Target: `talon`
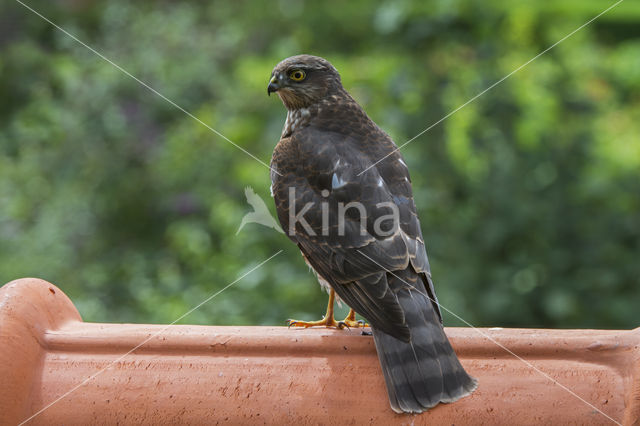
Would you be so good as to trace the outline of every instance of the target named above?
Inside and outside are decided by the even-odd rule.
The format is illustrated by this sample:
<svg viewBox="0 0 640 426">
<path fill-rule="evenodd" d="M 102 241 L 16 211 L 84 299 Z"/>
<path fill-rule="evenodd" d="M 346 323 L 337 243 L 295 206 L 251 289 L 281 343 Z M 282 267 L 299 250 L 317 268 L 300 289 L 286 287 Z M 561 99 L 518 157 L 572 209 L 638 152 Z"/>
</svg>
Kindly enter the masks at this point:
<svg viewBox="0 0 640 426">
<path fill-rule="evenodd" d="M 370 327 L 369 323 L 368 325 L 364 320 L 359 320 L 357 321 L 360 326 L 360 327 L 364 328 L 366 327 Z"/>
<path fill-rule="evenodd" d="M 363 320 L 356 320 L 355 312 L 352 308 L 346 318 L 342 321 L 337 322 L 334 318 L 334 309 L 335 291 L 331 290 L 329 297 L 329 300 L 326 313 L 322 320 L 314 321 L 300 321 L 291 319 L 287 320 L 288 327 L 300 327 L 307 328 L 321 326 L 328 328 L 346 329 L 355 328 L 363 328 L 369 326 Z"/>
</svg>

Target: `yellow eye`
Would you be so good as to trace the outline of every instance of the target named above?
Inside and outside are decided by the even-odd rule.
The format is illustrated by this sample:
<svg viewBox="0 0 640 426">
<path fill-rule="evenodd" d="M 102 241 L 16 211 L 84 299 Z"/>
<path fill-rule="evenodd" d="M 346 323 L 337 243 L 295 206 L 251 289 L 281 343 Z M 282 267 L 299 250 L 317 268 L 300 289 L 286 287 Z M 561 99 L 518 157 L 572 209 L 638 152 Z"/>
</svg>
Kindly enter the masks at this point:
<svg viewBox="0 0 640 426">
<path fill-rule="evenodd" d="M 295 70 L 294 70 L 289 73 L 289 77 L 291 80 L 298 81 L 303 81 L 306 76 L 305 72 L 303 70 L 297 69 Z"/>
</svg>

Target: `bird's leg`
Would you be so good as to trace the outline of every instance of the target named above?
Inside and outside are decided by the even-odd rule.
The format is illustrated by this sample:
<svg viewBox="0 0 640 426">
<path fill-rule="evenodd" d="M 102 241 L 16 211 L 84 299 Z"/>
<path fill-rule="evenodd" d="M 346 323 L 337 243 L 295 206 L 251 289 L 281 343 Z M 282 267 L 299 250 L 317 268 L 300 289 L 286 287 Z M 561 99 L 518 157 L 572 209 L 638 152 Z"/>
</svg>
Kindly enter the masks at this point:
<svg viewBox="0 0 640 426">
<path fill-rule="evenodd" d="M 369 324 L 368 324 L 361 320 L 356 320 L 355 311 L 352 309 L 350 309 L 349 313 L 346 318 L 338 323 L 349 328 L 354 327 L 352 328 L 365 327 L 369 327 Z"/>
<path fill-rule="evenodd" d="M 355 313 L 352 308 L 344 321 L 337 322 L 334 317 L 335 290 L 331 289 L 329 295 L 329 299 L 326 313 L 322 320 L 314 321 L 301 321 L 290 319 L 287 322 L 289 327 L 300 327 L 307 328 L 317 326 L 324 326 L 328 328 L 336 328 L 340 329 L 352 327 L 357 328 L 367 326 L 364 322 L 355 320 Z"/>
<path fill-rule="evenodd" d="M 329 299 L 326 313 L 322 320 L 314 321 L 299 321 L 291 319 L 287 321 L 289 327 L 293 326 L 296 327 L 302 327 L 307 328 L 317 326 L 324 326 L 328 328 L 334 327 L 337 328 L 341 328 L 337 322 L 335 321 L 334 314 L 335 290 L 331 289 L 329 295 Z"/>
</svg>

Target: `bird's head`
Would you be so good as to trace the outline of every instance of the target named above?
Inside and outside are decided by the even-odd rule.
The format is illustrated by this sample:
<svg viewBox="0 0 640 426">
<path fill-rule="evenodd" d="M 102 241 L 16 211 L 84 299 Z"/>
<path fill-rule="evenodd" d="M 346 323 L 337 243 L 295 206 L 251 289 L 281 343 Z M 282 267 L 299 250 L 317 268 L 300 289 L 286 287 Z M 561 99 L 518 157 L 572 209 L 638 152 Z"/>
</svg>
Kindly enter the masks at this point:
<svg viewBox="0 0 640 426">
<path fill-rule="evenodd" d="M 329 95 L 341 89 L 340 75 L 333 65 L 323 58 L 309 55 L 298 55 L 283 60 L 273 69 L 268 87 L 268 93 L 277 92 L 285 106 L 289 110 L 305 108 L 319 101 Z"/>
</svg>

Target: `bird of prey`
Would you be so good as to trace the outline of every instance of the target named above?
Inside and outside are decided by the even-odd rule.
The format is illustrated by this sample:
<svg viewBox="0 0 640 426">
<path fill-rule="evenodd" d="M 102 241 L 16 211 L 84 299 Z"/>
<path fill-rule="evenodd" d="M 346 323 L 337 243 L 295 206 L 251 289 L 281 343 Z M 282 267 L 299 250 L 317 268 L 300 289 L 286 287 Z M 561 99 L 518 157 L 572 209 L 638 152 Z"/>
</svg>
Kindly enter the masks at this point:
<svg viewBox="0 0 640 426">
<path fill-rule="evenodd" d="M 435 294 L 420 224 L 412 194 L 411 182 L 407 166 L 392 139 L 373 122 L 343 87 L 338 71 L 325 59 L 309 55 L 298 55 L 283 60 L 273 69 L 267 90 L 278 94 L 287 110 L 287 117 L 281 137 L 274 151 L 271 163 L 272 191 L 283 230 L 299 248 L 305 260 L 315 271 L 321 284 L 327 285 L 348 305 L 370 323 L 391 406 L 395 412 L 420 413 L 440 403 L 450 403 L 470 394 L 477 388 L 477 381 L 463 369 L 444 332 L 441 313 Z M 352 311 L 346 322 L 336 323 L 332 314 L 333 296 L 323 321 L 308 322 L 294 321 L 297 326 L 322 325 L 330 326 L 355 325 Z"/>
</svg>

